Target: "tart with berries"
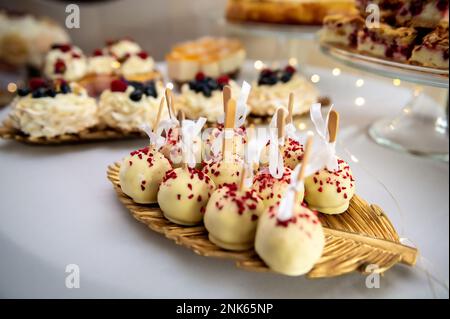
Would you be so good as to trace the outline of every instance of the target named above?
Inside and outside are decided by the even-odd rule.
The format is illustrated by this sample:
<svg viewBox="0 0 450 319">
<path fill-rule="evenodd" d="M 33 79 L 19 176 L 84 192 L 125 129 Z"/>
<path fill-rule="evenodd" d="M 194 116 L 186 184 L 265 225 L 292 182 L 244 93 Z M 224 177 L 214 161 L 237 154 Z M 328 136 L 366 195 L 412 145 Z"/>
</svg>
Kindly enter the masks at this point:
<svg viewBox="0 0 450 319">
<path fill-rule="evenodd" d="M 182 43 L 175 46 L 166 57 L 169 77 L 176 83 L 180 85 L 194 79 L 197 73 L 201 72 L 210 77 L 216 78 L 221 75 L 225 74 L 232 78 L 236 77 L 245 59 L 246 52 L 241 42 L 235 39 L 223 38 L 204 37 L 199 39 Z"/>
<path fill-rule="evenodd" d="M 62 79 L 66 81 L 77 81 L 81 79 L 86 75 L 87 67 L 87 63 L 86 58 L 81 49 L 71 44 L 66 43 L 64 44 L 54 44 L 48 52 L 45 58 L 44 67 L 44 75 L 49 79 Z"/>
<path fill-rule="evenodd" d="M 381 23 L 379 28 L 364 28 L 358 32 L 358 43 L 357 48 L 359 52 L 386 59 L 392 59 L 401 62 L 407 62 L 411 55 L 417 35 L 417 31 L 415 29 L 406 27 L 395 28 L 387 24 Z"/>
<path fill-rule="evenodd" d="M 210 122 L 217 122 L 220 117 L 224 115 L 222 91 L 225 85 L 231 86 L 232 96 L 238 96 L 240 89 L 237 84 L 226 75 L 223 75 L 216 78 L 208 76 L 201 72 L 195 75 L 195 78 L 187 83 L 182 85 L 180 94 L 176 100 L 177 107 L 185 113 L 188 118 L 195 119 L 201 117 L 205 117 Z"/>
<path fill-rule="evenodd" d="M 398 25 L 405 25 L 418 28 L 433 28 L 437 26 L 443 18 L 447 18 L 448 21 L 449 0 L 402 0 L 403 4 L 396 15 L 396 20 Z"/>
<path fill-rule="evenodd" d="M 162 78 L 159 72 L 155 70 L 155 64 L 153 59 L 146 51 L 140 51 L 136 53 L 130 53 L 124 56 L 121 60 L 121 64 L 118 70 L 118 74 L 127 80 L 132 81 L 140 82 L 144 82 Z"/>
<path fill-rule="evenodd" d="M 410 59 L 411 63 L 428 67 L 444 69 L 449 69 L 449 36 L 448 21 L 442 21 L 438 27 L 434 30 L 424 37 L 422 44 L 416 46 L 412 52 L 412 55 Z"/>
<path fill-rule="evenodd" d="M 40 78 L 32 78 L 29 83 L 29 86 L 18 89 L 18 95 L 13 101 L 11 105 L 11 111 L 9 115 L 9 123 L 16 129 L 25 135 L 34 138 L 51 138 L 67 134 L 75 134 L 92 127 L 96 125 L 98 121 L 97 116 L 97 107 L 95 99 L 88 96 L 86 90 L 76 83 L 68 83 L 64 80 L 47 81 Z"/>
<path fill-rule="evenodd" d="M 117 69 L 121 66 L 117 59 L 113 56 L 108 54 L 104 50 L 96 49 L 87 59 L 87 68 L 86 75 L 78 82 L 86 88 L 91 96 L 99 96 L 104 90 L 108 88 L 112 80 L 117 79 Z"/>
<path fill-rule="evenodd" d="M 262 70 L 259 75 L 257 82 L 252 85 L 252 89 L 249 96 L 248 103 L 252 115 L 259 116 L 272 116 L 278 107 L 288 105 L 289 93 L 294 92 L 294 101 L 292 115 L 299 115 L 309 111 L 310 105 L 318 101 L 319 97 L 319 93 L 315 86 L 304 77 L 298 73 L 295 67 L 289 65 L 282 69 L 271 69 L 267 68 Z"/>
<path fill-rule="evenodd" d="M 160 101 L 164 94 L 164 89 L 162 83 L 153 81 L 145 82 L 141 82 L 127 81 L 123 79 L 116 79 L 111 82 L 110 87 L 101 94 L 99 102 L 99 115 L 101 123 L 108 127 L 121 130 L 126 132 L 139 131 L 142 125 L 148 123 L 153 123 L 157 117 Z M 168 118 L 168 113 L 165 107 L 161 118 Z"/>
<path fill-rule="evenodd" d="M 323 42 L 336 44 L 345 46 L 346 47 L 357 48 L 357 37 L 358 31 L 362 28 L 364 24 L 364 20 L 358 15 L 333 15 L 327 16 L 324 20 L 324 26 L 320 33 L 320 40 Z"/>
</svg>

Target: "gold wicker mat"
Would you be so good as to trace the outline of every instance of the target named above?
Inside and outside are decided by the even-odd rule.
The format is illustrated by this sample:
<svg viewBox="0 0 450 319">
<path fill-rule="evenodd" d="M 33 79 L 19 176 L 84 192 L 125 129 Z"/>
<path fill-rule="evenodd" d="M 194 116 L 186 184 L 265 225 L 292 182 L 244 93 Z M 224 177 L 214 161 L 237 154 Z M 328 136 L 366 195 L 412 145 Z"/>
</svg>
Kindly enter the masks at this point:
<svg viewBox="0 0 450 319">
<path fill-rule="evenodd" d="M 5 121 L 1 127 L 0 125 L 0 138 L 14 140 L 28 144 L 45 145 L 70 144 L 83 143 L 99 141 L 141 137 L 146 136 L 140 132 L 130 132 L 107 128 L 103 128 L 95 127 L 88 129 L 76 134 L 65 134 L 49 138 L 41 137 L 31 137 L 14 128 Z"/>
<path fill-rule="evenodd" d="M 355 194 L 346 213 L 338 215 L 320 215 L 320 219 L 323 225 L 326 239 L 326 244 L 321 258 L 307 275 L 311 278 L 332 277 L 356 271 L 364 272 L 367 265 L 378 265 L 377 272 L 383 272 L 398 263 L 414 266 L 418 253 L 417 249 L 400 244 L 398 235 L 383 211 L 377 205 L 370 205 Z M 253 250 L 242 252 L 234 252 L 223 250 L 209 241 L 207 232 L 203 226 L 187 227 L 177 225 L 165 219 L 157 205 L 142 205 L 134 203 L 129 197 L 122 192 L 119 183 L 119 175 L 120 163 L 114 163 L 108 167 L 107 176 L 113 184 L 120 201 L 128 208 L 134 218 L 145 224 L 151 229 L 164 235 L 178 244 L 186 247 L 203 256 L 233 259 L 238 267 L 251 271 L 269 271 L 269 269 Z"/>
</svg>

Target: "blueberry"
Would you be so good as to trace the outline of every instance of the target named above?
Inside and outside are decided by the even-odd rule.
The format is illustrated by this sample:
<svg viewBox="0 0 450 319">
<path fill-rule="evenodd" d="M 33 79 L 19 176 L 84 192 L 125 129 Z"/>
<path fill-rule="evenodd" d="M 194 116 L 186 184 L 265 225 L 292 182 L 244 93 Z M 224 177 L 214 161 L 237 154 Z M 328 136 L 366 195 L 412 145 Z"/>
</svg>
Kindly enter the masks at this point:
<svg viewBox="0 0 450 319">
<path fill-rule="evenodd" d="M 70 86 L 66 83 L 62 83 L 60 86 L 60 92 L 64 94 L 70 93 L 71 91 L 71 90 Z"/>
<path fill-rule="evenodd" d="M 195 81 L 190 81 L 188 82 L 189 88 L 190 90 L 197 91 L 197 82 Z"/>
<path fill-rule="evenodd" d="M 49 88 L 49 89 L 46 90 L 46 95 L 51 97 L 55 97 L 56 95 L 56 93 L 54 89 Z"/>
<path fill-rule="evenodd" d="M 204 86 L 202 90 L 203 95 L 206 97 L 211 97 L 212 93 L 211 89 L 209 88 L 210 87 Z"/>
<path fill-rule="evenodd" d="M 28 95 L 30 93 L 29 89 L 25 88 L 19 88 L 17 92 L 18 95 L 22 97 Z"/>
<path fill-rule="evenodd" d="M 281 75 L 280 80 L 284 83 L 285 83 L 291 80 L 292 76 L 292 73 L 285 72 Z"/>
<path fill-rule="evenodd" d="M 220 87 L 219 86 L 216 80 L 212 79 L 208 80 L 207 83 L 208 87 L 212 90 L 216 90 Z"/>
<path fill-rule="evenodd" d="M 136 102 L 141 100 L 142 98 L 142 94 L 143 94 L 141 90 L 135 89 L 134 91 L 130 93 L 129 97 L 131 100 Z"/>
<path fill-rule="evenodd" d="M 146 88 L 145 86 L 143 93 L 148 96 L 153 96 L 151 97 L 157 98 L 157 94 L 156 89 L 152 86 L 147 86 Z"/>
<path fill-rule="evenodd" d="M 34 91 L 33 90 L 32 97 L 35 98 L 41 98 L 46 96 L 46 91 L 47 89 L 43 87 L 42 87 L 40 88 L 39 88 Z"/>
<path fill-rule="evenodd" d="M 132 86 L 135 89 L 140 89 L 142 90 L 144 86 L 143 83 L 135 81 L 128 81 L 128 84 Z"/>
</svg>

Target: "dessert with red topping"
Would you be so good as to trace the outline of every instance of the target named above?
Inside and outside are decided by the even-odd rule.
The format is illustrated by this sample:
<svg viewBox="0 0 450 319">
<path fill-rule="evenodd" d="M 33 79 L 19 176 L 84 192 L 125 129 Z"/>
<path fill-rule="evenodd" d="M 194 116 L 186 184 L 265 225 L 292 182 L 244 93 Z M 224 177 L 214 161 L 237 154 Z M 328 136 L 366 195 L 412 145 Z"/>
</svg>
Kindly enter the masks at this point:
<svg viewBox="0 0 450 319">
<path fill-rule="evenodd" d="M 86 58 L 80 48 L 68 43 L 62 43 L 58 44 L 53 44 L 51 48 L 47 53 L 45 57 L 44 68 L 43 72 L 48 79 L 63 79 L 67 81 L 77 81 L 82 79 L 86 75 L 87 69 L 87 63 Z"/>
<path fill-rule="evenodd" d="M 138 131 L 141 125 L 154 122 L 158 112 L 160 100 L 164 95 L 164 88 L 161 82 L 153 82 L 153 81 L 142 83 L 140 82 L 128 81 L 121 79 L 115 79 L 110 84 L 110 88 L 106 90 L 101 94 L 99 102 L 99 115 L 101 122 L 111 128 L 115 128 L 125 131 Z M 168 111 L 164 108 L 162 116 L 163 119 L 168 118 Z"/>
<path fill-rule="evenodd" d="M 155 64 L 153 59 L 146 51 L 140 51 L 136 53 L 129 53 L 123 57 L 120 61 L 121 61 L 120 67 L 117 71 L 118 74 L 127 80 L 131 81 L 144 82 L 161 78 L 160 74 L 155 68 Z"/>
<path fill-rule="evenodd" d="M 434 28 L 439 24 L 441 20 L 448 16 L 449 0 L 402 0 L 403 4 L 396 14 L 396 20 L 399 25 L 405 25 L 420 28 Z"/>
<path fill-rule="evenodd" d="M 194 79 L 197 72 L 202 72 L 209 77 L 216 78 L 221 75 L 225 74 L 233 78 L 237 75 L 245 59 L 246 53 L 242 44 L 239 40 L 226 38 L 203 37 L 199 39 L 182 43 L 173 47 L 170 53 L 166 55 L 167 64 L 169 77 L 178 84 L 182 84 Z"/>
<path fill-rule="evenodd" d="M 130 38 L 124 38 L 122 39 L 108 40 L 105 47 L 104 51 L 108 54 L 114 57 L 121 62 L 129 56 L 132 55 L 137 54 L 142 51 L 141 46 Z"/>
<path fill-rule="evenodd" d="M 283 143 L 280 147 L 280 151 L 284 162 L 284 166 L 293 170 L 302 161 L 303 157 L 303 145 L 298 141 L 288 137 L 286 137 Z M 261 164 L 265 166 L 268 165 L 269 157 L 270 141 L 268 141 L 261 155 Z"/>
<path fill-rule="evenodd" d="M 120 186 L 123 192 L 130 197 L 135 203 L 146 204 L 156 203 L 158 190 L 163 179 L 168 171 L 173 169 L 168 161 L 153 145 L 131 152 L 130 155 L 124 158 L 121 165 L 119 174 L 120 180 Z"/>
<path fill-rule="evenodd" d="M 247 250 L 253 247 L 255 234 L 259 217 L 263 211 L 264 207 L 263 203 L 254 190 L 241 189 L 235 184 L 225 184 L 213 193 L 206 207 L 204 219 L 205 227 L 209 233 L 209 237 L 210 241 L 222 248 L 235 251 L 240 251 Z"/>
<path fill-rule="evenodd" d="M 449 68 L 449 36 L 448 21 L 442 21 L 437 28 L 425 36 L 421 44 L 416 46 L 412 52 L 410 60 L 411 63 L 434 68 L 447 69 Z"/>
<path fill-rule="evenodd" d="M 208 122 L 217 122 L 220 117 L 223 116 L 223 104 L 222 93 L 224 86 L 228 85 L 231 88 L 233 96 L 238 96 L 239 92 L 239 88 L 237 84 L 226 75 L 224 75 L 214 78 L 207 76 L 202 72 L 196 74 L 195 79 L 194 79 L 182 85 L 180 94 L 176 99 L 177 108 L 184 111 L 187 117 L 191 119 L 196 119 L 200 117 L 205 117 Z"/>
<path fill-rule="evenodd" d="M 406 27 L 395 28 L 387 24 L 381 23 L 379 28 L 364 28 L 358 32 L 358 44 L 357 48 L 359 52 L 387 59 L 391 59 L 402 62 L 406 62 L 410 58 L 412 49 L 414 48 L 417 32 L 415 29 Z"/>
<path fill-rule="evenodd" d="M 294 115 L 299 115 L 308 112 L 310 105 L 318 101 L 319 95 L 318 91 L 311 82 L 304 77 L 291 65 L 288 65 L 281 69 L 274 69 L 264 68 L 260 73 L 257 81 L 253 83 L 248 102 L 251 114 L 258 116 L 272 116 L 278 107 L 288 104 L 289 94 L 293 91 L 295 98 L 292 113 Z"/>
<path fill-rule="evenodd" d="M 48 81 L 41 78 L 32 78 L 29 83 L 28 87 L 19 88 L 17 92 L 18 96 L 12 102 L 9 117 L 14 127 L 24 133 L 32 137 L 43 137 L 50 138 L 61 135 L 68 134 L 75 134 L 94 126 L 98 123 L 97 114 L 97 105 L 95 99 L 89 97 L 84 89 L 75 83 L 68 83 L 63 80 Z"/>
<path fill-rule="evenodd" d="M 305 200 L 308 204 L 309 208 L 328 214 L 339 214 L 346 211 L 355 192 L 355 181 L 352 172 L 348 163 L 341 159 L 337 159 L 338 165 L 338 169 L 334 171 L 331 171 L 326 168 L 322 169 L 314 174 L 305 179 Z"/>
<path fill-rule="evenodd" d="M 363 18 L 358 15 L 329 15 L 324 20 L 324 26 L 320 33 L 320 40 L 327 43 L 331 43 L 345 46 L 346 47 L 357 48 L 357 34 L 359 30 L 363 27 L 364 23 Z"/>
<path fill-rule="evenodd" d="M 211 195 L 215 189 L 214 183 L 208 176 L 198 169 L 185 167 L 181 167 L 167 171 L 165 176 L 160 186 L 158 194 L 158 203 L 165 217 L 176 224 L 187 225 L 194 225 L 199 223 L 203 220 L 203 216 L 205 212 L 205 208 Z"/>
<path fill-rule="evenodd" d="M 203 172 L 209 176 L 214 182 L 217 187 L 220 187 L 226 184 L 238 184 L 240 179 L 240 175 L 244 162 L 242 158 L 238 155 L 234 154 L 227 158 L 223 159 L 221 155 L 217 158 L 204 162 L 203 166 Z"/>
<path fill-rule="evenodd" d="M 255 241 L 255 249 L 257 253 L 261 258 L 273 271 L 290 276 L 298 276 L 306 273 L 310 271 L 321 256 L 325 243 L 325 239 L 322 226 L 316 214 L 305 206 L 299 205 L 293 205 L 293 210 L 289 219 L 281 219 L 282 206 L 279 205 L 271 207 L 262 214 L 258 223 Z"/>
</svg>

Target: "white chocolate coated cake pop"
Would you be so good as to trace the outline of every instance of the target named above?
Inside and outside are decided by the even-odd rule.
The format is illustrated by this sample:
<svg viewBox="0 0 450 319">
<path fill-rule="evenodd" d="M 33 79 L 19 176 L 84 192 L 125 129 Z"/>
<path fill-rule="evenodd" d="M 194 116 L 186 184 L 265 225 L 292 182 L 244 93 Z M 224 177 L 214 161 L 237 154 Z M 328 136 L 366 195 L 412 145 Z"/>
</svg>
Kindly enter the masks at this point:
<svg viewBox="0 0 450 319">
<path fill-rule="evenodd" d="M 272 271 L 291 276 L 298 276 L 309 272 L 320 258 L 322 254 L 325 243 L 324 233 L 320 222 L 315 213 L 303 206 L 296 205 L 296 198 L 298 186 L 294 183 L 286 192 L 285 195 L 279 205 L 273 206 L 264 212 L 259 219 L 255 240 L 255 249 L 257 253 Z M 301 183 L 305 173 L 311 142 L 311 137 L 308 141 L 302 166 L 300 172 L 296 178 L 297 183 Z"/>
<path fill-rule="evenodd" d="M 217 189 L 212 195 L 207 205 L 204 220 L 205 227 L 209 233 L 209 237 L 210 241 L 222 248 L 235 251 L 240 251 L 247 250 L 253 247 L 258 218 L 264 209 L 264 205 L 253 189 L 247 190 L 242 188 L 235 184 L 229 184 Z"/>
<path fill-rule="evenodd" d="M 195 225 L 202 221 L 206 206 L 215 187 L 214 182 L 205 174 L 201 171 L 194 168 L 180 167 L 167 172 L 161 184 L 158 194 L 158 203 L 165 217 L 176 224 L 187 225 Z"/>
<path fill-rule="evenodd" d="M 134 202 L 142 204 L 157 203 L 157 193 L 160 185 L 166 172 L 172 168 L 168 160 L 159 152 L 152 147 L 147 147 L 131 152 L 129 156 L 124 159 L 120 168 L 119 176 L 121 189 L 127 195 L 132 198 Z"/>
<path fill-rule="evenodd" d="M 314 209 L 327 214 L 339 214 L 346 211 L 353 196 L 355 191 L 355 181 L 351 170 L 349 164 L 335 155 L 335 148 L 334 144 L 336 139 L 339 121 L 339 114 L 333 110 L 329 113 L 328 120 L 328 130 L 329 140 L 328 145 L 323 145 L 329 154 L 328 155 L 332 164 L 333 164 L 331 169 L 329 163 L 323 168 L 318 171 L 314 174 L 305 179 L 305 185 L 306 193 L 305 200 L 310 208 Z"/>
</svg>

